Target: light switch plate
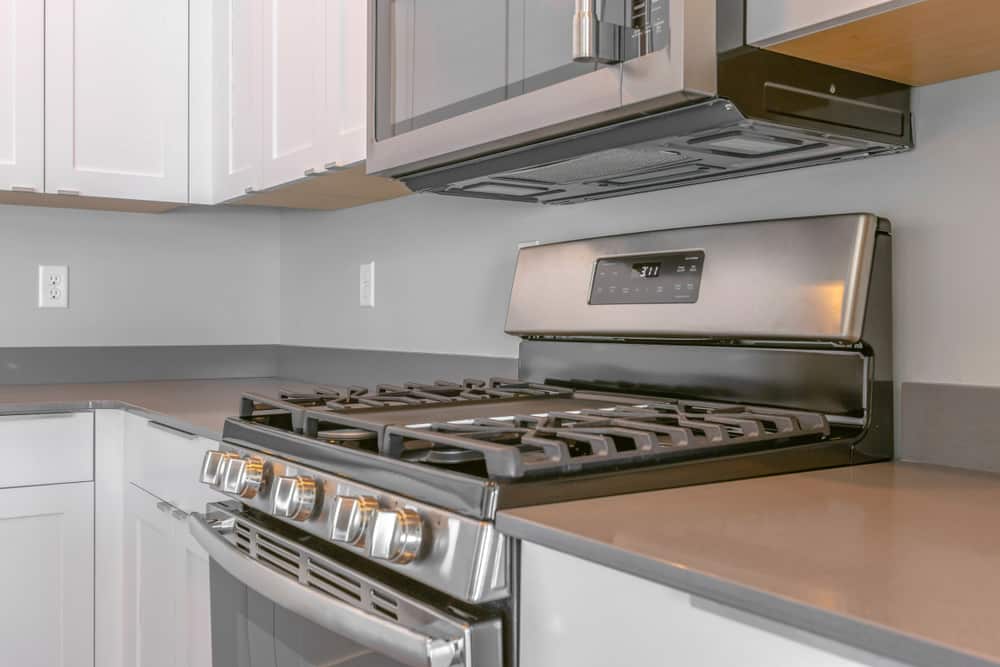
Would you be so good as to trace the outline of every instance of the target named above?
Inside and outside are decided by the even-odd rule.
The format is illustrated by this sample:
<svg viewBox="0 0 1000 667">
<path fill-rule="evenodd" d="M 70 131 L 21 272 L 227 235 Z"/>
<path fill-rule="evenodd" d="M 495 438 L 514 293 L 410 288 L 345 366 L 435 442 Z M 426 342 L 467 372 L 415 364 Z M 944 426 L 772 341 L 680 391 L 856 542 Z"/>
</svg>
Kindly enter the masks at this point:
<svg viewBox="0 0 1000 667">
<path fill-rule="evenodd" d="M 38 286 L 38 308 L 68 308 L 68 266 L 39 265 Z"/>
<path fill-rule="evenodd" d="M 374 260 L 373 261 L 360 265 L 360 307 L 374 308 L 375 304 L 374 295 Z"/>
</svg>

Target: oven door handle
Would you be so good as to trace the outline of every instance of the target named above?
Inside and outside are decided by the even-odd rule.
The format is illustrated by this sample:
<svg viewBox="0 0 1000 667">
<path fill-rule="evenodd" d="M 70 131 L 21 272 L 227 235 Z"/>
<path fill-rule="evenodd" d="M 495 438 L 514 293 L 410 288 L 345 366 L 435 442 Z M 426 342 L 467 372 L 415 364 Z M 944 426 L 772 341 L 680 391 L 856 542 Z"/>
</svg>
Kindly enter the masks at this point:
<svg viewBox="0 0 1000 667">
<path fill-rule="evenodd" d="M 190 533 L 214 561 L 239 581 L 283 607 L 332 632 L 338 633 L 379 653 L 411 667 L 449 667 L 462 664 L 464 639 L 448 640 L 426 636 L 314 591 L 246 556 L 218 533 L 204 516 L 193 512 L 188 518 Z"/>
</svg>

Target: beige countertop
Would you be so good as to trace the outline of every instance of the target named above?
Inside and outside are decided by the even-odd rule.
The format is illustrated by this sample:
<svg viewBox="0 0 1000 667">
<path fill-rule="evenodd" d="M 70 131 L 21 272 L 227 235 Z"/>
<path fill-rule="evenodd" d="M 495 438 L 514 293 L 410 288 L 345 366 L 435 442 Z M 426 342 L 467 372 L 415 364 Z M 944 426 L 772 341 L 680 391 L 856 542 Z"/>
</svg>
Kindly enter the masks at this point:
<svg viewBox="0 0 1000 667">
<path fill-rule="evenodd" d="M 104 404 L 123 403 L 166 418 L 176 426 L 189 428 L 209 437 L 220 437 L 225 418 L 239 414 L 239 399 L 245 391 L 273 395 L 282 388 L 308 388 L 314 386 L 275 378 L 257 379 L 188 380 L 168 381 L 145 381 L 110 383 L 30 385 L 0 385 L 0 411 L 15 411 L 22 406 L 32 409 L 70 407 L 118 407 Z"/>
<path fill-rule="evenodd" d="M 504 511 L 497 524 L 506 533 L 687 590 L 885 654 L 924 664 L 1000 664 L 1000 475 L 908 463 L 875 464 L 674 489 Z"/>
</svg>

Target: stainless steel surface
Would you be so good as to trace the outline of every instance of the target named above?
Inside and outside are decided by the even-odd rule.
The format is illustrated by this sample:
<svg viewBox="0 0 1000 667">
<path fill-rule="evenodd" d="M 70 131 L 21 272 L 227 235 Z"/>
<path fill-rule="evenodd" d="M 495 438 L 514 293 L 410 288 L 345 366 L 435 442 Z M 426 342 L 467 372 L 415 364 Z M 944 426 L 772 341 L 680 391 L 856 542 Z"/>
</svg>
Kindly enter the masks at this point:
<svg viewBox="0 0 1000 667">
<path fill-rule="evenodd" d="M 204 456 L 200 478 L 200 482 L 215 486 L 220 486 L 222 481 L 222 477 L 227 465 L 228 460 L 234 456 L 233 454 L 228 454 L 215 450 L 208 450 Z"/>
<path fill-rule="evenodd" d="M 573 60 L 577 62 L 589 62 L 605 64 L 616 64 L 625 59 L 625 45 L 632 42 L 632 30 L 623 25 L 614 24 L 602 18 L 602 8 L 606 0 L 576 0 L 572 26 L 573 34 Z"/>
<path fill-rule="evenodd" d="M 242 457 L 226 457 L 224 470 L 222 474 L 219 489 L 225 493 L 249 500 L 257 496 L 264 486 L 264 462 L 260 457 L 253 455 L 249 455 Z"/>
<path fill-rule="evenodd" d="M 337 496 L 334 500 L 330 511 L 331 515 L 331 532 L 330 536 L 333 541 L 354 545 L 364 546 L 369 521 L 378 509 L 378 500 L 368 496 L 353 497 L 343 496 Z"/>
<path fill-rule="evenodd" d="M 188 521 L 191 534 L 205 549 L 212 560 L 237 579 L 276 603 L 324 628 L 357 642 L 383 655 L 413 667 L 502 667 L 501 621 L 497 619 L 467 620 L 427 604 L 252 521 L 238 512 L 218 504 L 210 506 L 208 515 L 192 514 Z"/>
<path fill-rule="evenodd" d="M 908 86 L 751 47 L 744 42 L 744 3 L 731 0 L 652 0 L 630 4 L 625 25 L 603 18 L 604 1 L 576 0 L 571 30 L 573 54 L 580 62 L 619 63 L 526 93 L 510 81 L 473 109 L 440 118 L 421 119 L 420 124 L 387 133 L 374 122 L 391 115 L 399 85 L 384 44 L 400 36 L 387 27 L 387 0 L 371 4 L 368 170 L 402 179 L 413 190 L 460 196 L 553 204 L 567 204 L 799 167 L 894 153 L 913 147 Z M 650 156 L 660 152 L 680 158 L 650 167 Z"/>
<path fill-rule="evenodd" d="M 665 230 L 528 247 L 519 250 L 506 327 L 508 333 L 525 337 L 548 336 L 773 340 L 798 340 L 857 343 L 861 337 L 878 219 L 870 213 Z M 598 258 L 699 249 L 706 254 L 699 298 L 695 304 L 629 304 L 592 306 L 588 303 L 596 262 Z"/>
<path fill-rule="evenodd" d="M 273 495 L 272 514 L 277 517 L 299 521 L 304 521 L 311 516 L 316 506 L 316 483 L 312 478 L 304 476 L 288 477 L 283 476 L 275 478 Z"/>
<path fill-rule="evenodd" d="M 627 82 L 631 98 L 646 93 L 664 107 L 712 95 L 715 88 L 705 86 L 714 81 L 714 23 L 711 33 L 684 38 L 679 34 L 670 36 L 668 51 L 655 61 L 655 66 L 666 67 L 667 73 L 657 72 L 656 81 L 644 88 L 631 79 L 648 75 L 649 66 L 627 70 L 629 81 L 623 81 L 624 70 L 619 66 L 605 68 L 493 104 L 438 123 L 412 130 L 384 140 L 376 140 L 377 115 L 388 111 L 380 107 L 379 93 L 369 94 L 367 172 L 394 176 L 449 163 L 626 117 L 632 112 L 622 110 L 622 94 Z M 380 0 L 369 0 L 369 91 L 389 92 L 387 84 L 379 80 L 379 74 L 388 74 L 387 56 L 380 49 L 380 41 L 390 38 L 387 27 L 380 33 L 377 21 Z M 687 13 L 700 15 L 709 10 L 714 17 L 714 3 L 703 0 L 661 0 L 668 3 L 667 15 L 682 17 Z M 629 62 L 638 63 L 655 53 Z"/>
<path fill-rule="evenodd" d="M 417 558 L 423 545 L 423 532 L 422 519 L 418 512 L 408 508 L 376 512 L 371 523 L 371 535 L 369 541 L 369 555 L 373 558 L 403 564 L 409 563 Z"/>
<path fill-rule="evenodd" d="M 219 450 L 237 455 L 232 460 L 238 469 L 249 458 L 258 459 L 265 479 L 307 477 L 316 481 L 317 498 L 323 499 L 308 519 L 301 521 L 280 517 L 276 518 L 323 540 L 335 540 L 339 546 L 358 556 L 369 557 L 369 536 L 351 542 L 349 538 L 354 537 L 361 517 L 374 508 L 373 500 L 383 512 L 409 511 L 418 513 L 421 518 L 421 537 L 424 544 L 418 558 L 407 561 L 380 561 L 385 567 L 467 602 L 478 603 L 503 599 L 509 595 L 509 542 L 494 529 L 493 523 L 457 515 L 452 511 L 415 501 L 400 493 L 406 487 L 404 474 L 397 472 L 391 476 L 400 482 L 387 487 L 390 491 L 360 483 L 348 478 L 293 461 L 286 455 L 268 454 L 223 440 Z M 219 490 L 252 508 L 270 515 L 273 509 L 274 484 L 263 484 L 254 496 L 241 495 L 238 485 L 224 486 Z M 366 499 L 365 504 L 356 508 L 358 513 L 352 516 L 349 503 L 339 499 Z M 405 541 L 408 549 L 413 545 L 413 525 L 408 525 Z"/>
<path fill-rule="evenodd" d="M 538 381 L 554 379 L 584 383 L 619 382 L 625 387 L 643 387 L 646 391 L 700 397 L 707 400 L 782 406 L 846 418 L 863 416 L 867 409 L 867 386 L 873 362 L 859 350 L 780 348 L 761 346 L 644 343 L 636 342 L 625 345 L 610 340 L 592 341 L 542 340 L 523 340 L 519 347 L 520 375 Z M 606 362 L 612 354 L 615 361 L 613 366 Z"/>
</svg>

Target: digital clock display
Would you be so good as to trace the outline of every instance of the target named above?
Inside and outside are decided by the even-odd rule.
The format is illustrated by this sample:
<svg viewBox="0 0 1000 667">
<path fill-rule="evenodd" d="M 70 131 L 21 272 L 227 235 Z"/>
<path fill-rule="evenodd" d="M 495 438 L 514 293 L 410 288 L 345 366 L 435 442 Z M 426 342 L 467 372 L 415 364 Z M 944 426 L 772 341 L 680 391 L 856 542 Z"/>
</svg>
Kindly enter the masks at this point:
<svg viewBox="0 0 1000 667">
<path fill-rule="evenodd" d="M 589 305 L 628 304 L 692 304 L 698 302 L 705 263 L 705 252 L 698 249 L 659 253 L 645 253 L 637 255 L 597 258 L 592 279 Z"/>
<path fill-rule="evenodd" d="M 655 278 L 660 276 L 662 266 L 660 262 L 644 262 L 632 264 L 632 270 L 636 277 L 643 278 Z"/>
</svg>

